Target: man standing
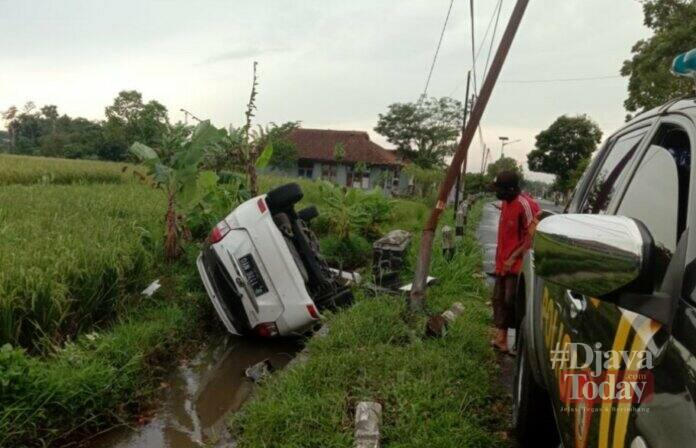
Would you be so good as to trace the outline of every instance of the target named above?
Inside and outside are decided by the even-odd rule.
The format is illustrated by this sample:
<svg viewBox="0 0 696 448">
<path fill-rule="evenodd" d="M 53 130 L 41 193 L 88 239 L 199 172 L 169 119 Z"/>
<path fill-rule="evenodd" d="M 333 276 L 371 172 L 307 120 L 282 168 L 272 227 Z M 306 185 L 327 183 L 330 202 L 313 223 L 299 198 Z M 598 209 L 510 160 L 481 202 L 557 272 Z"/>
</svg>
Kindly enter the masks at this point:
<svg viewBox="0 0 696 448">
<path fill-rule="evenodd" d="M 498 174 L 493 185 L 496 197 L 502 201 L 500 217 L 498 228 L 495 268 L 496 281 L 492 299 L 494 319 L 494 325 L 496 329 L 495 339 L 490 342 L 494 348 L 504 352 L 508 352 L 507 341 L 507 330 L 515 327 L 515 300 L 517 285 L 517 278 L 522 265 L 522 259 L 525 253 L 531 246 L 532 238 L 541 210 L 536 201 L 520 189 L 520 177 L 516 171 L 503 171 Z"/>
</svg>

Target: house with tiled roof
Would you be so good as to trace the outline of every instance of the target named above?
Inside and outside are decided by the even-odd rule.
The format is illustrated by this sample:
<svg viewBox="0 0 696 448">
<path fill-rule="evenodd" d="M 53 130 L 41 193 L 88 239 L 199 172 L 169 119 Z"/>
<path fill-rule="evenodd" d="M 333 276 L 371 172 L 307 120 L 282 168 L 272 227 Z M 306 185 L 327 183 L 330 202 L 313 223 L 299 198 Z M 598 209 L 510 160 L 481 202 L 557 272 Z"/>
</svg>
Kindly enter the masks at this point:
<svg viewBox="0 0 696 448">
<path fill-rule="evenodd" d="M 386 149 L 371 141 L 367 132 L 338 130 L 297 128 L 289 134 L 289 139 L 297 149 L 297 166 L 284 174 L 311 179 L 323 179 L 342 186 L 366 189 L 379 187 L 391 192 L 403 191 L 408 186 L 408 180 L 402 173 L 402 163 L 395 151 Z"/>
</svg>

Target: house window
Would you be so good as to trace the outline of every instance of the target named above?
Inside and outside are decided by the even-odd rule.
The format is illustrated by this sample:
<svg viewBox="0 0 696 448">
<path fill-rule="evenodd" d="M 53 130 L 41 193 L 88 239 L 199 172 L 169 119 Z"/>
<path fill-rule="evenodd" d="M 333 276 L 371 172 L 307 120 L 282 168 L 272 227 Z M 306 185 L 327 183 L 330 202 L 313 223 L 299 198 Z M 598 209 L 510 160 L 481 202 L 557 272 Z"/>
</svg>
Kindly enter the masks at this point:
<svg viewBox="0 0 696 448">
<path fill-rule="evenodd" d="M 364 189 L 369 189 L 370 187 L 370 176 L 369 171 L 366 171 L 362 173 L 362 178 L 361 187 Z"/>
<path fill-rule="evenodd" d="M 322 164 L 321 173 L 321 178 L 328 181 L 333 182 L 337 181 L 336 180 L 336 165 L 330 164 Z"/>
<path fill-rule="evenodd" d="M 313 163 L 309 162 L 298 162 L 298 176 L 303 178 L 312 179 L 313 177 Z"/>
<path fill-rule="evenodd" d="M 358 171 L 354 165 L 347 165 L 346 168 L 346 186 L 354 188 L 362 188 L 362 173 Z"/>
</svg>

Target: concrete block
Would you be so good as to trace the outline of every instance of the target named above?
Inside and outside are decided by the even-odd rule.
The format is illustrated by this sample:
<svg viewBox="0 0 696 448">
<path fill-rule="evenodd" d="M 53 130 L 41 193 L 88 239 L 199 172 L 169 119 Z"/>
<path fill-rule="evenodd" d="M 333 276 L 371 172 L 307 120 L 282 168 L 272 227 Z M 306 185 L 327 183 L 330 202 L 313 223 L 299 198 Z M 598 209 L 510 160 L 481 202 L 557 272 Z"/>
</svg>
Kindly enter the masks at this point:
<svg viewBox="0 0 696 448">
<path fill-rule="evenodd" d="M 380 430 L 382 411 L 381 404 L 374 402 L 365 401 L 357 403 L 355 415 L 355 448 L 379 448 L 380 444 Z"/>
</svg>

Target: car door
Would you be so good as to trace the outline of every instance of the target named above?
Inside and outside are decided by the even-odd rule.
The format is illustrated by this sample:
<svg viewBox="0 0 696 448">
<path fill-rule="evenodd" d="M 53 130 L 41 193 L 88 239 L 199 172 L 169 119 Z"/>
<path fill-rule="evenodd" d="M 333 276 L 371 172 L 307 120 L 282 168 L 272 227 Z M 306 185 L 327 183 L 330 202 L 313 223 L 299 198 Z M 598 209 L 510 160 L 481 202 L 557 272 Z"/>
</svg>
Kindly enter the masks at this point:
<svg viewBox="0 0 696 448">
<path fill-rule="evenodd" d="M 577 400 L 571 395 L 567 374 L 579 366 L 586 370 L 592 366 L 584 366 L 597 343 L 611 348 L 621 316 L 616 307 L 608 306 L 594 299 L 585 297 L 559 285 L 545 283 L 542 299 L 542 324 L 548 367 L 552 373 L 553 383 L 549 386 L 558 425 L 565 446 L 587 446 L 591 439 L 596 417 L 592 414 L 593 400 Z M 583 186 L 583 190 L 576 193 L 581 198 L 574 198 L 573 205 L 568 211 L 572 213 L 609 213 L 612 205 L 622 190 L 643 147 L 646 138 L 654 122 L 648 121 L 618 134 L 609 141 L 593 165 L 590 176 Z M 575 361 L 569 357 L 565 357 L 564 353 L 576 355 Z M 591 352 L 585 353 L 584 347 L 589 347 Z"/>
<path fill-rule="evenodd" d="M 623 312 L 624 319 L 630 323 L 625 350 L 638 351 L 648 354 L 651 362 L 645 372 L 651 394 L 638 401 L 615 400 L 612 404 L 613 410 L 602 415 L 602 422 L 609 431 L 598 446 L 641 446 L 656 448 L 696 446 L 696 408 L 694 401 L 696 374 L 696 319 L 694 241 L 694 214 L 688 210 L 694 207 L 693 190 L 693 152 L 696 136 L 692 120 L 687 115 L 669 115 L 662 118 L 616 210 L 616 214 L 630 216 L 643 222 L 651 233 L 656 245 L 656 261 L 653 267 L 655 291 L 665 290 L 669 279 L 667 272 L 676 272 L 684 277 L 677 276 L 674 297 L 678 304 L 672 326 L 662 325 L 646 317 Z M 687 255 L 683 261 L 678 254 L 684 247 Z"/>
</svg>

